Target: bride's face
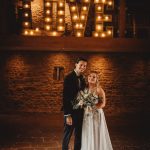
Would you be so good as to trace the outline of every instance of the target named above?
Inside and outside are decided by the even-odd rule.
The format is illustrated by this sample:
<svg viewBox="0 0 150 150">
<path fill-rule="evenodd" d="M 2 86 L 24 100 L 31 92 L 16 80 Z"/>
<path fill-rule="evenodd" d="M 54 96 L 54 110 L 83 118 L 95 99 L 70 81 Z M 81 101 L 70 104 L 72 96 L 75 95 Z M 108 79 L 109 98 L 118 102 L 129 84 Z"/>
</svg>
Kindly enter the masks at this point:
<svg viewBox="0 0 150 150">
<path fill-rule="evenodd" d="M 96 73 L 92 73 L 88 75 L 88 83 L 95 84 L 97 83 L 97 74 Z"/>
</svg>

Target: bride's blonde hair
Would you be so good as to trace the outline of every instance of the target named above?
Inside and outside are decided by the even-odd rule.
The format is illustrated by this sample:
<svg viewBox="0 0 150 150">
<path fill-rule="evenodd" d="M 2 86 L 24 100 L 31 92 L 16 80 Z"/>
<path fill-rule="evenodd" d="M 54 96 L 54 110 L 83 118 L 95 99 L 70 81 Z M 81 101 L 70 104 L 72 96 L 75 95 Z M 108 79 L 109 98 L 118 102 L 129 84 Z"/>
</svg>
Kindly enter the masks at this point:
<svg viewBox="0 0 150 150">
<path fill-rule="evenodd" d="M 94 74 L 96 74 L 97 81 L 96 84 L 97 88 L 100 87 L 99 74 L 97 71 L 93 71 L 93 70 L 89 72 L 88 76 L 93 73 Z"/>
</svg>

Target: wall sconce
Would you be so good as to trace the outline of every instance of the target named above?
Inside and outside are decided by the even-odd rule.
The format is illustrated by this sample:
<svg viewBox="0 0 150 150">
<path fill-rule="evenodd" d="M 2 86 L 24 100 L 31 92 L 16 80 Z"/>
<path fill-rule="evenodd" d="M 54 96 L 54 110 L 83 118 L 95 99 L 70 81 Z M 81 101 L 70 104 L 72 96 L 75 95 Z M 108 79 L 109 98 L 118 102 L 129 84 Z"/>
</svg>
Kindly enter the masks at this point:
<svg viewBox="0 0 150 150">
<path fill-rule="evenodd" d="M 60 66 L 55 66 L 54 69 L 53 75 L 53 79 L 59 81 L 64 79 L 64 67 Z"/>
</svg>

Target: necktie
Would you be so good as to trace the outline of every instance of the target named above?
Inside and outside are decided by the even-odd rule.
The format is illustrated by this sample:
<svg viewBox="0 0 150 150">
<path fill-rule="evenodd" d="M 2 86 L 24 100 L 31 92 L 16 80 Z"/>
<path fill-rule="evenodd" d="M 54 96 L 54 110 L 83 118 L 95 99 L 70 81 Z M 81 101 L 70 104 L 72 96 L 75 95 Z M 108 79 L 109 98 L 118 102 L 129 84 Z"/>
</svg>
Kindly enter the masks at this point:
<svg viewBox="0 0 150 150">
<path fill-rule="evenodd" d="M 80 91 L 81 88 L 81 83 L 80 76 L 77 77 L 78 81 L 78 85 Z"/>
</svg>

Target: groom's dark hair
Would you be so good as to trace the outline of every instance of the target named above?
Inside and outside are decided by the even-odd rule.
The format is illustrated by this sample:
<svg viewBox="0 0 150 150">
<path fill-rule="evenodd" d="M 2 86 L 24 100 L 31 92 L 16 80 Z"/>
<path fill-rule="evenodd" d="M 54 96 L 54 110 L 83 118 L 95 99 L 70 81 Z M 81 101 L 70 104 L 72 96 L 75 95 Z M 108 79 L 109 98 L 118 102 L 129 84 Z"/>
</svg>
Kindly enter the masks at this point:
<svg viewBox="0 0 150 150">
<path fill-rule="evenodd" d="M 76 61 L 77 65 L 80 61 L 84 61 L 87 62 L 87 59 L 80 57 L 79 58 L 78 57 Z"/>
</svg>

